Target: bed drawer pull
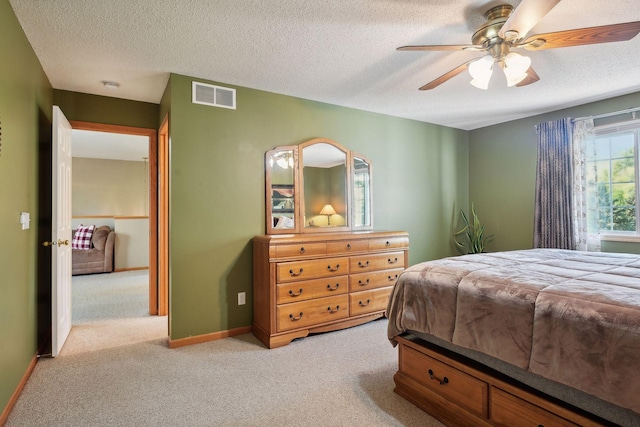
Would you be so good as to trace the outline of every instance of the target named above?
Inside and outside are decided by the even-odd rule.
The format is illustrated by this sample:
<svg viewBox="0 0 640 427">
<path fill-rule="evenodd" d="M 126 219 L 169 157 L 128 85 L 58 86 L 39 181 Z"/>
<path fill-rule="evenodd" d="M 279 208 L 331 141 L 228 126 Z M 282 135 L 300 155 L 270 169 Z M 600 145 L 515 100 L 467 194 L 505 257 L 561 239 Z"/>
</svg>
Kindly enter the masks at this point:
<svg viewBox="0 0 640 427">
<path fill-rule="evenodd" d="M 293 321 L 299 321 L 303 316 L 303 312 L 300 312 L 298 317 L 294 317 L 294 315 L 293 314 L 289 314 L 290 320 Z"/>
<path fill-rule="evenodd" d="M 367 299 L 365 304 L 361 301 L 358 302 L 360 306 L 365 307 L 369 305 L 370 301 L 370 299 Z"/>
<path fill-rule="evenodd" d="M 366 286 L 370 283 L 370 279 L 368 277 L 364 282 L 360 279 L 358 280 L 358 284 L 361 286 Z"/>
<path fill-rule="evenodd" d="M 367 261 L 364 263 L 363 264 L 360 260 L 358 263 L 358 266 L 361 268 L 365 268 L 369 266 L 369 261 Z"/>
<path fill-rule="evenodd" d="M 389 275 L 388 278 L 389 281 L 393 281 L 398 279 L 398 275 L 397 274 L 394 276 Z"/>
<path fill-rule="evenodd" d="M 327 266 L 327 269 L 332 272 L 338 271 L 340 266 L 338 265 L 340 264 L 336 264 L 336 267 L 334 268 L 333 269 L 331 265 Z"/>
<path fill-rule="evenodd" d="M 289 290 L 289 292 L 288 292 L 290 296 L 295 297 L 300 296 L 302 294 L 303 290 L 304 289 L 300 288 L 298 293 L 294 293 L 294 291 L 293 290 Z"/>
<path fill-rule="evenodd" d="M 336 283 L 335 288 L 331 287 L 331 284 L 327 284 L 327 289 L 330 291 L 334 291 L 338 289 L 340 285 L 339 283 Z"/>
<path fill-rule="evenodd" d="M 328 313 L 335 313 L 339 311 L 340 307 L 339 304 L 338 306 L 337 304 L 335 309 L 330 308 L 332 307 L 330 305 L 327 310 L 330 312 Z"/>
<path fill-rule="evenodd" d="M 393 260 L 392 261 L 389 257 L 388 262 L 390 264 L 394 264 L 398 262 L 398 258 L 397 257 Z"/>
<path fill-rule="evenodd" d="M 302 274 L 303 270 L 303 268 L 300 268 L 298 273 L 294 273 L 294 272 L 291 268 L 289 271 L 290 275 L 294 277 L 299 276 Z"/>
<path fill-rule="evenodd" d="M 449 381 L 447 377 L 446 376 L 442 379 L 439 379 L 433 375 L 433 370 L 429 369 L 428 372 L 430 379 L 433 380 L 439 381 L 440 386 L 441 385 L 444 385 L 448 383 Z"/>
</svg>

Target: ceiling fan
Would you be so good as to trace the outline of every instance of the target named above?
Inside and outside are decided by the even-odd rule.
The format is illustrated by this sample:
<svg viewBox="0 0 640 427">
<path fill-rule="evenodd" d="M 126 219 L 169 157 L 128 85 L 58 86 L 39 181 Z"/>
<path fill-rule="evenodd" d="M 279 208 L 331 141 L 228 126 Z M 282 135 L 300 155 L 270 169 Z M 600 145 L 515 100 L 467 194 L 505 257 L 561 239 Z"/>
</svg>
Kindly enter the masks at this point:
<svg viewBox="0 0 640 427">
<path fill-rule="evenodd" d="M 509 4 L 491 7 L 484 15 L 487 21 L 476 30 L 472 37 L 472 44 L 456 45 L 423 45 L 398 47 L 398 51 L 486 51 L 486 55 L 466 62 L 421 87 L 420 90 L 431 90 L 468 69 L 473 79 L 470 84 L 486 90 L 495 64 L 501 67 L 507 79 L 507 86 L 524 86 L 538 81 L 539 77 L 531 66 L 531 59 L 511 50 L 519 48 L 530 50 L 540 50 L 630 40 L 640 32 L 640 21 L 568 30 L 527 36 L 527 33 L 561 0 L 523 0 L 515 9 Z"/>
</svg>

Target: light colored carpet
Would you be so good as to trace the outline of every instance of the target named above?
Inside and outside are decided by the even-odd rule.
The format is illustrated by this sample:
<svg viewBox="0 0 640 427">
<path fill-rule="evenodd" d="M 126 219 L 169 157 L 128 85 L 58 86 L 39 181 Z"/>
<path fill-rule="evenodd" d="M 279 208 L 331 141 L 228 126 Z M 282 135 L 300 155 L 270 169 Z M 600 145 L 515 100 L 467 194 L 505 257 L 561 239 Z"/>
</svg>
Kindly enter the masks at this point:
<svg viewBox="0 0 640 427">
<path fill-rule="evenodd" d="M 167 318 L 146 316 L 109 319 L 105 314 L 91 315 L 92 309 L 88 309 L 73 328 L 59 358 L 40 360 L 7 421 L 7 426 L 237 426 L 443 426 L 438 422 L 394 393 L 392 377 L 397 368 L 397 351 L 386 339 L 386 320 L 379 320 L 365 325 L 297 340 L 283 348 L 268 350 L 251 334 L 170 350 L 166 344 Z M 114 305 L 107 301 L 102 306 Z"/>
</svg>

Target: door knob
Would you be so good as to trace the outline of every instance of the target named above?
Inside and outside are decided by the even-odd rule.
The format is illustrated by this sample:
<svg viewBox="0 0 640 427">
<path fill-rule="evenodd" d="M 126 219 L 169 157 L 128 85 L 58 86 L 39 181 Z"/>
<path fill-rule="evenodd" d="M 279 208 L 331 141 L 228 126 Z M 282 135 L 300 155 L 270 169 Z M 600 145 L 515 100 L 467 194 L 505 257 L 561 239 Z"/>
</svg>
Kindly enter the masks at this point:
<svg viewBox="0 0 640 427">
<path fill-rule="evenodd" d="M 69 245 L 69 240 L 66 240 L 58 239 L 58 241 L 46 241 L 42 243 L 43 247 L 44 245 L 45 247 L 58 245 L 59 246 Z"/>
</svg>

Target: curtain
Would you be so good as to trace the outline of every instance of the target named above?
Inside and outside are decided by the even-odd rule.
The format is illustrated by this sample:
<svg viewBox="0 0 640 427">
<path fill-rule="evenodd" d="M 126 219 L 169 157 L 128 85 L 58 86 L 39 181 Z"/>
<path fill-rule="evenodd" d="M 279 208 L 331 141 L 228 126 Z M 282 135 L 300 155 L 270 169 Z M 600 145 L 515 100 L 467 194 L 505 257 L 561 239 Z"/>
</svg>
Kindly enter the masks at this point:
<svg viewBox="0 0 640 427">
<path fill-rule="evenodd" d="M 599 235 L 597 233 L 589 233 L 587 223 L 588 218 L 597 218 L 598 212 L 597 206 L 589 206 L 587 195 L 587 164 L 586 160 L 587 156 L 586 148 L 588 139 L 592 136 L 591 131 L 594 125 L 592 119 L 574 120 L 573 131 L 573 148 L 572 152 L 573 158 L 573 177 L 574 181 L 573 190 L 573 218 L 574 240 L 575 249 L 586 251 L 601 251 Z M 595 162 L 593 162 L 591 167 L 595 167 Z M 593 176 L 597 176 L 594 172 Z"/>
<path fill-rule="evenodd" d="M 540 123 L 536 127 L 538 146 L 534 224 L 534 248 L 575 249 L 574 239 L 572 210 L 573 171 L 572 162 L 572 122 L 570 118 L 565 118 L 560 120 Z"/>
</svg>

